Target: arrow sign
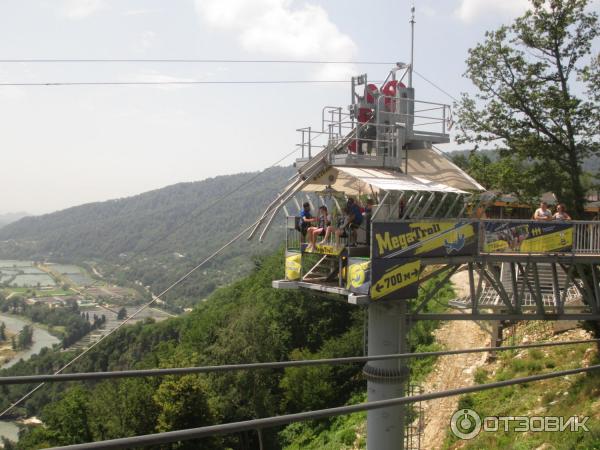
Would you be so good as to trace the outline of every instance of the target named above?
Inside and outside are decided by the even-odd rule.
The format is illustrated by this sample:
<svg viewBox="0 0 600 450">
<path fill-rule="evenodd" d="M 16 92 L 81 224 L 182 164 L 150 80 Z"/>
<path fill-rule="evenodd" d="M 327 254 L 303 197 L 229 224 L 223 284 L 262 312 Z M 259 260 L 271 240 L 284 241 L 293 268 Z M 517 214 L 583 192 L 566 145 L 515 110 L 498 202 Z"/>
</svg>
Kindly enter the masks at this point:
<svg viewBox="0 0 600 450">
<path fill-rule="evenodd" d="M 396 264 L 387 269 L 383 274 L 373 274 L 374 276 L 371 292 L 371 299 L 376 300 L 384 298 L 391 298 L 398 299 L 415 297 L 417 292 L 421 265 L 421 260 L 415 260 L 410 262 L 402 264 Z"/>
</svg>

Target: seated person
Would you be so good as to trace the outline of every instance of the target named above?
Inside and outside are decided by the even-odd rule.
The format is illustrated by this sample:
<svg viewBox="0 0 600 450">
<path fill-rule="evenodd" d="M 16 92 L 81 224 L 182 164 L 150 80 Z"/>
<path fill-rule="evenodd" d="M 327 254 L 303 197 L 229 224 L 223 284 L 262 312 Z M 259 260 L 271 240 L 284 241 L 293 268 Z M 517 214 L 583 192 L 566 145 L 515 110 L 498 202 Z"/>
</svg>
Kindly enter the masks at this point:
<svg viewBox="0 0 600 450">
<path fill-rule="evenodd" d="M 552 214 L 550 210 L 548 209 L 548 205 L 547 203 L 542 201 L 540 204 L 540 208 L 536 209 L 536 210 L 533 217 L 534 220 L 552 220 Z"/>
<path fill-rule="evenodd" d="M 328 210 L 326 206 L 319 206 L 319 216 L 314 226 L 309 227 L 307 232 L 308 236 L 308 240 L 309 244 L 306 251 L 311 251 L 314 249 L 317 236 L 323 236 L 327 234 L 327 230 L 331 223 L 331 218 L 328 214 Z M 325 239 L 319 243 L 321 244 Z"/>
<path fill-rule="evenodd" d="M 345 210 L 345 220 L 341 227 L 335 231 L 336 237 L 336 245 L 339 246 L 340 237 L 349 237 L 349 245 L 356 245 L 356 231 L 362 223 L 363 217 L 359 207 L 352 198 L 349 198 Z"/>
<path fill-rule="evenodd" d="M 566 208 L 564 204 L 563 205 L 562 203 L 557 206 L 557 210 L 553 217 L 556 220 L 561 220 L 563 221 L 568 220 L 572 220 L 571 216 L 566 212 Z"/>
<path fill-rule="evenodd" d="M 298 217 L 297 216 L 296 228 L 301 234 L 301 241 L 302 243 L 302 238 L 306 236 L 308 228 L 310 227 L 312 223 L 316 222 L 318 219 L 313 217 L 310 209 L 310 205 L 307 201 L 303 205 L 303 209 L 300 213 Z"/>
</svg>

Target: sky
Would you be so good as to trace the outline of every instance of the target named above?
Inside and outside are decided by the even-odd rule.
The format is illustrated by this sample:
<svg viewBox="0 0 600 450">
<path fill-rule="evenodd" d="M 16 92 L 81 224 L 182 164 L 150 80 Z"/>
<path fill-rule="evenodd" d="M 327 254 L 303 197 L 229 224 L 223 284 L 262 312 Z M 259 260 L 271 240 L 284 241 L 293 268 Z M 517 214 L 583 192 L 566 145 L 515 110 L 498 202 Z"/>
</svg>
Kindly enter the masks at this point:
<svg viewBox="0 0 600 450">
<path fill-rule="evenodd" d="M 0 213 L 22 211 L 38 215 L 84 203 L 124 197 L 173 184 L 227 174 L 264 169 L 293 150 L 300 139 L 296 129 L 306 126 L 320 127 L 323 105 L 347 106 L 350 102 L 350 83 L 282 84 L 99 86 L 0 86 Z M 410 55 L 410 0 L 170 0 L 0 0 L 0 59 L 225 59 L 408 62 Z M 371 80 L 384 79 L 391 65 L 336 64 L 322 65 L 288 64 L 174 63 L 0 63 L 0 83 L 128 81 L 341 80 L 366 72 Z M 482 40 L 486 30 L 494 29 L 524 12 L 528 0 L 416 0 L 415 69 L 454 97 L 473 88 L 463 76 L 467 51 Z M 413 81 L 418 99 L 452 104 L 452 99 L 416 76 Z M 282 162 L 291 165 L 296 154 Z M 457 147 L 451 143 L 444 146 L 447 151 Z"/>
</svg>

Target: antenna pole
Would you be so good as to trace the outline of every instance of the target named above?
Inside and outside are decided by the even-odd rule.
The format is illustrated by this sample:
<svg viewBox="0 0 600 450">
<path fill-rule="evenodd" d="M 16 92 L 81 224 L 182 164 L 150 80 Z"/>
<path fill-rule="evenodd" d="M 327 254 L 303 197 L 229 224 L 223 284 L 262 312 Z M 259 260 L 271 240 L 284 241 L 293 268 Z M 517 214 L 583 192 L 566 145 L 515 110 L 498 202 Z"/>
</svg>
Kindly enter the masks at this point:
<svg viewBox="0 0 600 450">
<path fill-rule="evenodd" d="M 411 18 L 409 22 L 411 25 L 411 44 L 410 65 L 408 75 L 408 87 L 411 88 L 413 87 L 412 84 L 413 66 L 414 62 L 414 37 L 415 15 L 415 7 L 413 2 L 413 6 L 411 8 Z"/>
</svg>

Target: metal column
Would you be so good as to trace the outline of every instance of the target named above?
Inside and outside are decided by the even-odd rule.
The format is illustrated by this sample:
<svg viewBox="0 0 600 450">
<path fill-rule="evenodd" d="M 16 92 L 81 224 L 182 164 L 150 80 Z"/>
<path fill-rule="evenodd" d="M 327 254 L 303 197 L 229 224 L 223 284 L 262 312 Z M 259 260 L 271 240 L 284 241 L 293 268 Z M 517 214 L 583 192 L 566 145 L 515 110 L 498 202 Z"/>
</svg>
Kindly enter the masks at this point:
<svg viewBox="0 0 600 450">
<path fill-rule="evenodd" d="M 408 351 L 407 338 L 407 305 L 405 301 L 396 301 L 384 303 L 371 303 L 368 308 L 369 313 L 368 324 L 368 356 L 397 353 L 404 353 Z M 404 435 L 406 411 L 406 406 L 401 405 L 369 411 L 367 417 L 367 450 L 400 450 L 404 448 Z M 408 377 L 408 368 L 403 359 L 398 360 L 371 361 L 365 365 L 363 371 L 368 382 L 367 387 L 369 402 L 400 397 L 404 396 L 406 384 Z"/>
</svg>

